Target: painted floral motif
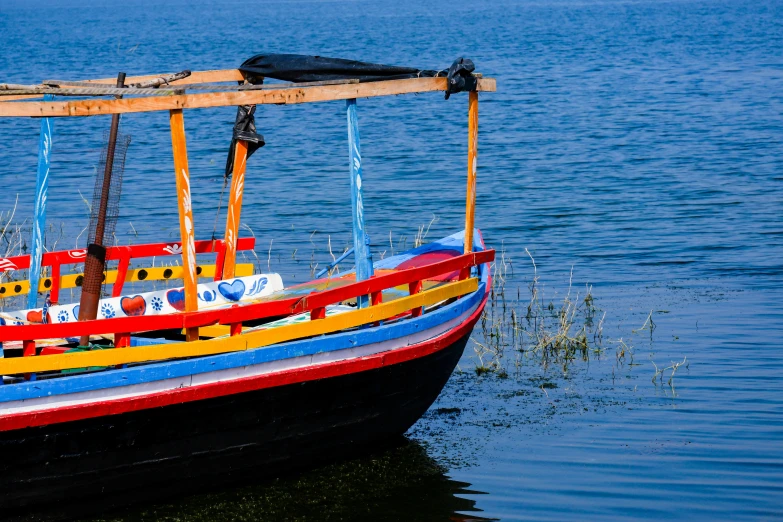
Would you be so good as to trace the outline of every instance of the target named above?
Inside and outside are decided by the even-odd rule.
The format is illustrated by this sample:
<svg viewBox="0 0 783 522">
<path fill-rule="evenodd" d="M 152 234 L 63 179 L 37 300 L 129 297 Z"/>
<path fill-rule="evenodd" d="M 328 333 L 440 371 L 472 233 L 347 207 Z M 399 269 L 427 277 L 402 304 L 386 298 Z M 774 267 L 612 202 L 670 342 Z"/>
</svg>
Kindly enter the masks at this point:
<svg viewBox="0 0 783 522">
<path fill-rule="evenodd" d="M 115 316 L 115 312 L 114 308 L 111 304 L 107 303 L 103 303 L 101 306 L 101 313 L 103 317 L 108 319 L 110 318 L 114 318 Z"/>
<path fill-rule="evenodd" d="M 60 310 L 57 316 L 59 322 L 61 323 L 68 322 L 69 316 L 68 312 L 65 310 Z"/>
<path fill-rule="evenodd" d="M 267 282 L 267 278 L 261 277 L 254 282 L 251 288 L 247 293 L 248 296 L 253 296 L 263 291 L 266 286 Z"/>
<path fill-rule="evenodd" d="M 156 296 L 151 299 L 151 305 L 154 310 L 158 312 L 162 310 L 163 306 L 163 302 L 161 298 Z"/>
</svg>

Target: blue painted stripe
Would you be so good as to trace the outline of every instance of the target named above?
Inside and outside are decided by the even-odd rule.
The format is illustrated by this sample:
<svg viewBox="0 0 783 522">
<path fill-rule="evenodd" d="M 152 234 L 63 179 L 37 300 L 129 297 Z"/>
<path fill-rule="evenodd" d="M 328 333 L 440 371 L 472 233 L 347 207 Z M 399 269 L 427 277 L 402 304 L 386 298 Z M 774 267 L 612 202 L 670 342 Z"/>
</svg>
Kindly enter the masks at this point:
<svg viewBox="0 0 783 522">
<path fill-rule="evenodd" d="M 373 276 L 373 265 L 369 238 L 366 233 L 365 228 L 362 189 L 362 161 L 357 112 L 356 111 L 356 99 L 350 99 L 346 101 L 347 113 L 349 152 L 349 167 L 351 178 L 351 196 L 353 243 L 355 260 L 356 280 L 361 281 Z M 357 302 L 359 309 L 369 306 L 368 296 L 359 296 Z"/>
<path fill-rule="evenodd" d="M 85 374 L 40 381 L 22 383 L 0 387 L 0 403 L 10 401 L 65 394 L 130 385 L 251 365 L 367 345 L 402 337 L 435 327 L 459 316 L 479 303 L 486 292 L 486 274 L 484 273 L 477 292 L 431 313 L 427 313 L 416 319 L 410 319 L 370 329 L 365 329 L 281 344 L 263 348 L 184 360 L 157 363 L 91 374 Z"/>
<path fill-rule="evenodd" d="M 27 302 L 28 308 L 37 308 L 38 289 L 40 278 L 42 258 L 44 247 L 44 236 L 46 220 L 46 208 L 50 166 L 50 160 L 52 140 L 52 127 L 50 118 L 41 118 L 41 127 L 39 140 L 38 161 L 36 185 L 36 193 L 32 231 L 30 264 L 29 275 L 30 288 Z M 53 95 L 48 94 L 44 96 L 44 101 L 52 101 Z"/>
</svg>

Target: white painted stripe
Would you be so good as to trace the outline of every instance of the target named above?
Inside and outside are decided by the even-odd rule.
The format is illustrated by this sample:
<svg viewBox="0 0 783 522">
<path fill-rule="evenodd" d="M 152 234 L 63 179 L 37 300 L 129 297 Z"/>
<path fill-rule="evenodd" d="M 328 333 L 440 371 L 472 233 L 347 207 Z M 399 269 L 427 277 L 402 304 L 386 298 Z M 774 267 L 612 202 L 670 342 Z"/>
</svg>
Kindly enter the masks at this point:
<svg viewBox="0 0 783 522">
<path fill-rule="evenodd" d="M 313 366 L 317 366 L 342 360 L 355 359 L 422 343 L 446 333 L 463 322 L 474 313 L 480 302 L 457 317 L 430 329 L 407 336 L 353 348 L 331 351 L 251 365 L 125 386 L 8 402 L 3 404 L 1 417 L 5 415 L 23 413 L 49 409 L 146 396 L 186 387 L 196 387 L 221 382 L 229 382 L 245 378 Z"/>
</svg>

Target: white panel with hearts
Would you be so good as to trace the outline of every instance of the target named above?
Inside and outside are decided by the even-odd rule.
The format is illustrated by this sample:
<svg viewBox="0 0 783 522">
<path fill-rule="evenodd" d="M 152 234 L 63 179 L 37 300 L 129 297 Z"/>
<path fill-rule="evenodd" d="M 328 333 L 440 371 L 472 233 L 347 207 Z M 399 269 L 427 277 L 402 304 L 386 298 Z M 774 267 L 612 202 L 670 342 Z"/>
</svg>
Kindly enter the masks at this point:
<svg viewBox="0 0 783 522">
<path fill-rule="evenodd" d="M 197 285 L 198 301 L 198 309 L 217 308 L 245 301 L 251 301 L 284 289 L 282 279 L 276 272 L 236 278 Z M 98 310 L 98 319 L 104 319 L 119 317 L 144 316 L 167 314 L 184 311 L 184 288 L 169 289 L 128 295 L 100 300 Z M 47 315 L 50 323 L 64 323 L 77 321 L 79 312 L 79 304 L 54 305 L 49 308 Z M 42 308 L 2 313 L 5 324 L 25 324 L 41 322 Z"/>
</svg>

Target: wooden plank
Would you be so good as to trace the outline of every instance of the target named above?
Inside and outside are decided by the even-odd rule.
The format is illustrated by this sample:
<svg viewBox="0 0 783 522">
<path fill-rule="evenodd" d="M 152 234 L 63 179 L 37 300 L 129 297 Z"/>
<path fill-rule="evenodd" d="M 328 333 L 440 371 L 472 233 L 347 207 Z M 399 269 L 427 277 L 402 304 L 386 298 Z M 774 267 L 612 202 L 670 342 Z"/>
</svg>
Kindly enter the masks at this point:
<svg viewBox="0 0 783 522">
<path fill-rule="evenodd" d="M 231 82 L 244 81 L 245 77 L 238 69 L 225 69 L 222 70 L 192 71 L 190 76 L 179 80 L 172 81 L 169 85 L 185 85 L 203 83 L 208 83 Z M 131 76 L 126 78 L 126 84 L 134 84 L 154 80 L 161 77 L 169 76 L 176 73 L 165 73 L 161 74 Z M 117 78 L 104 78 L 102 79 L 82 80 L 86 83 L 107 84 L 114 84 Z"/>
<path fill-rule="evenodd" d="M 0 103 L 5 102 L 9 102 L 27 100 L 40 99 L 44 96 L 41 94 L 37 94 L 33 95 L 12 95 L 0 96 Z"/>
<path fill-rule="evenodd" d="M 44 236 L 46 221 L 46 212 L 50 166 L 50 158 L 52 142 L 52 126 L 50 118 L 42 118 L 40 128 L 36 185 L 36 191 L 32 231 L 29 278 L 29 288 L 38 288 L 40 279 L 44 248 Z M 27 308 L 37 308 L 38 292 L 29 292 L 28 297 Z M 50 101 L 55 98 L 51 95 L 46 95 L 43 100 Z"/>
<path fill-rule="evenodd" d="M 97 366 L 111 366 L 122 364 L 218 354 L 263 347 L 297 339 L 327 334 L 390 318 L 420 306 L 426 306 L 474 292 L 478 289 L 478 279 L 471 279 L 450 283 L 424 292 L 375 306 L 326 317 L 320 320 L 281 326 L 220 339 L 202 340 L 183 343 L 135 347 L 128 350 L 101 350 L 34 357 L 8 358 L 0 360 L 0 374 L 6 375 Z"/>
<path fill-rule="evenodd" d="M 244 81 L 244 75 L 237 69 L 230 69 L 226 70 L 220 70 L 200 71 L 192 72 L 190 76 L 186 78 L 170 82 L 169 85 L 187 85 L 203 83 L 212 83 Z M 0 103 L 7 102 L 25 100 L 39 99 L 43 96 L 40 94 L 32 94 L 30 95 L 12 95 L 0 96 Z M 126 78 L 126 83 L 139 83 L 156 79 L 162 76 L 167 76 L 171 73 L 160 75 L 145 75 L 129 77 Z M 103 79 L 84 80 L 78 83 L 86 83 L 116 85 L 116 78 L 105 78 Z"/>
<path fill-rule="evenodd" d="M 193 72 L 191 77 L 172 82 L 170 85 L 185 85 L 202 83 L 243 81 L 242 73 L 237 70 L 218 70 L 212 71 Z M 496 92 L 496 80 L 492 78 L 479 78 L 477 88 L 479 92 Z M 40 99 L 43 95 L 37 94 L 31 95 L 12 95 L 0 96 L 0 103 L 24 100 Z M 146 75 L 128 78 L 135 83 L 151 80 L 159 77 L 159 75 Z M 87 83 L 113 84 L 117 80 L 112 78 L 108 78 L 97 80 L 86 80 Z M 194 76 L 198 80 L 193 80 Z"/>
<path fill-rule="evenodd" d="M 248 142 L 241 140 L 237 140 L 235 151 L 233 167 L 234 167 L 228 205 L 226 226 L 224 239 L 226 247 L 223 263 L 223 271 L 222 275 L 224 279 L 234 278 L 236 255 L 236 243 L 238 236 L 238 232 L 241 213 L 246 166 L 248 151 Z"/>
<path fill-rule="evenodd" d="M 477 157 L 478 129 L 478 92 L 470 92 L 469 97 L 468 120 L 468 168 L 466 202 L 466 210 L 464 252 L 468 253 L 472 251 L 474 226 L 476 195 Z"/>
<path fill-rule="evenodd" d="M 43 117 L 92 116 L 106 114 L 144 112 L 167 110 L 260 104 L 295 104 L 405 94 L 445 91 L 447 79 L 442 77 L 436 78 L 419 78 L 350 84 L 235 92 L 223 92 L 139 98 L 109 99 L 96 99 L 77 101 L 37 102 L 18 102 L 0 103 L 0 116 L 11 117 Z M 494 87 L 494 82 L 487 82 L 483 79 L 479 81 L 479 90 L 482 86 Z"/>
<path fill-rule="evenodd" d="M 362 162 L 359 130 L 355 99 L 348 99 L 346 105 L 348 132 L 349 165 L 351 196 L 352 222 L 352 230 L 356 275 L 357 282 L 373 277 L 373 265 L 368 236 L 365 231 L 364 212 L 362 192 Z M 367 295 L 359 295 L 356 300 L 359 308 L 367 307 L 370 303 Z"/>
<path fill-rule="evenodd" d="M 185 304 L 185 310 L 189 312 L 197 310 L 197 285 L 196 262 L 194 227 L 186 142 L 183 113 L 181 109 L 170 110 L 170 123 L 176 182 L 182 252 L 182 264 L 185 269 L 184 278 Z M 189 342 L 198 340 L 198 330 L 194 328 L 187 331 L 186 338 Z"/>
</svg>

